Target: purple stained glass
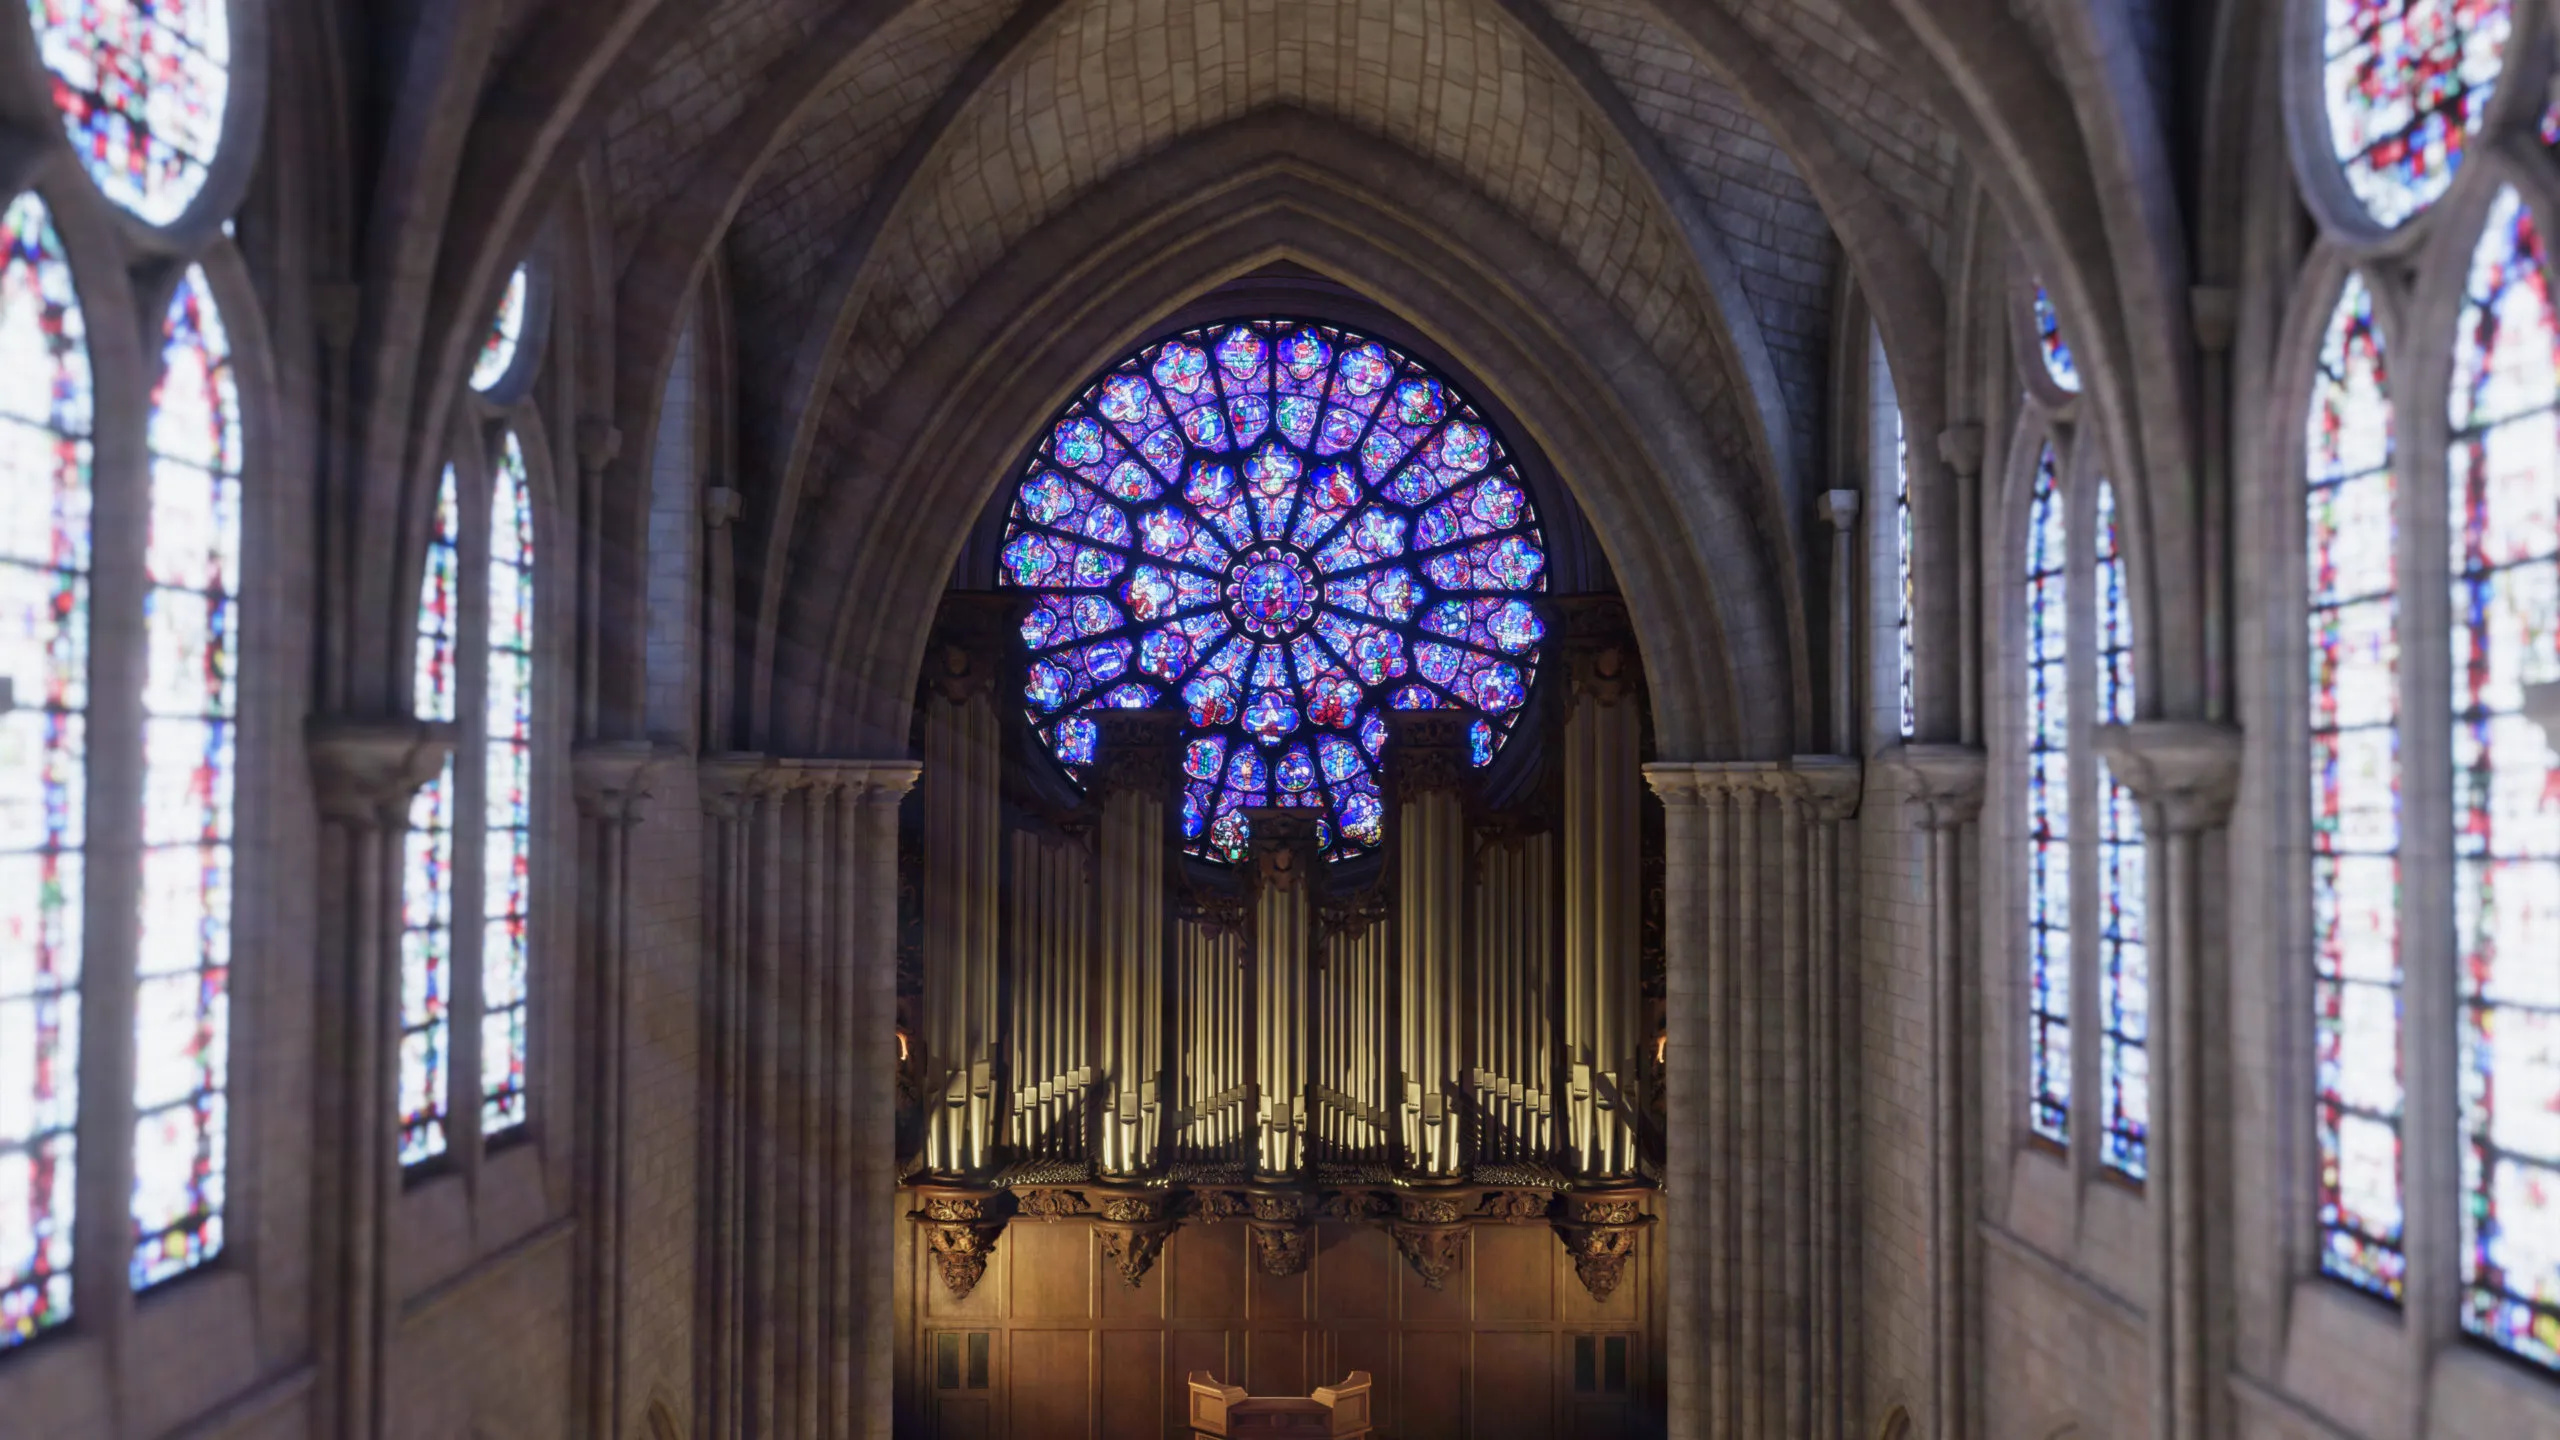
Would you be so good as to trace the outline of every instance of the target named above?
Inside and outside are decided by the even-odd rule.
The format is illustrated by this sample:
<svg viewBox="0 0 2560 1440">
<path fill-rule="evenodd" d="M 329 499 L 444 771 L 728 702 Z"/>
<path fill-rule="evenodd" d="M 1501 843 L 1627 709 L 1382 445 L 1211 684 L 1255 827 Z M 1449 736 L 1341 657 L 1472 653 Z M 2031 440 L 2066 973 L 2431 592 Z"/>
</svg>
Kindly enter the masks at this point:
<svg viewBox="0 0 2560 1440">
<path fill-rule="evenodd" d="M 2370 291 L 2360 276 L 2349 279 L 2324 332 L 2306 425 L 2306 546 L 2316 1130 L 2319 1153 L 2320 1262 L 2324 1273 L 2386 1298 L 2401 1298 L 2405 1276 L 2402 1194 L 2402 980 L 2399 956 L 2400 902 L 2395 438 L 2387 369 Z"/>
<path fill-rule="evenodd" d="M 406 1166 L 446 1153 L 451 1037 L 455 815 L 455 769 L 450 755 L 438 775 L 413 796 L 404 848 L 401 1025 L 399 1099 L 401 1162 Z M 423 567 L 414 647 L 413 712 L 423 720 L 449 721 L 456 718 L 459 632 L 460 511 L 455 472 L 447 465 L 440 478 Z"/>
<path fill-rule="evenodd" d="M 1897 404 L 1894 411 L 1895 439 L 1895 510 L 1898 607 L 1896 627 L 1896 678 L 1899 712 L 1899 734 L 1907 740 L 1917 735 L 1914 681 L 1914 550 L 1907 447 L 1903 418 Z"/>
<path fill-rule="evenodd" d="M 2100 1070 L 2105 1110 L 2100 1138 L 2100 1162 L 2136 1180 L 2148 1175 L 2148 979 L 2145 922 L 2147 906 L 2147 856 L 2141 817 L 2133 796 L 2100 759 L 2097 771 L 2097 797 L 2100 808 L 2096 853 L 2099 887 Z M 2135 718 L 2131 610 L 2113 486 L 2102 479 L 2097 488 L 2093 579 L 2097 590 L 2096 717 L 2101 724 L 2127 724 Z"/>
<path fill-rule="evenodd" d="M 486 391 L 497 385 L 512 371 L 523 337 L 528 312 L 529 274 L 525 266 L 520 265 L 512 272 L 469 378 L 473 390 Z"/>
<path fill-rule="evenodd" d="M 484 753 L 483 933 L 480 958 L 482 1133 L 492 1139 L 524 1123 L 528 1116 L 528 1058 L 529 930 L 533 909 L 530 880 L 534 682 L 535 551 L 530 479 L 521 442 L 511 429 L 504 437 L 492 486 Z"/>
<path fill-rule="evenodd" d="M 2472 258 L 2455 339 L 2448 480 L 2452 560 L 2454 901 L 2461 1178 L 2462 1323 L 2468 1332 L 2527 1360 L 2560 1369 L 2560 763 L 2541 725 L 2526 715 L 2530 687 L 2560 680 L 2560 314 L 2555 314 L 2547 251 L 2532 212 L 2511 188 L 2497 195 Z"/>
<path fill-rule="evenodd" d="M 82 958 L 93 386 L 83 316 L 63 249 L 42 200 L 27 193 L 0 214 L 0 274 L 0 511 L 13 519 L 0 529 L 0 677 L 8 681 L 13 703 L 0 714 L 0 1352 L 67 1321 L 71 1315 Z"/>
<path fill-rule="evenodd" d="M 221 1252 L 225 1211 L 234 790 L 236 773 L 242 439 L 239 399 L 227 334 L 202 267 L 184 274 L 164 316 L 160 378 L 150 419 L 151 483 L 147 544 L 142 886 L 136 1006 L 132 1285 L 139 1289 L 193 1269 Z"/>
<path fill-rule="evenodd" d="M 2035 1133 L 2057 1144 L 2068 1143 L 2071 1069 L 2070 783 L 2068 672 L 2068 524 L 2056 453 L 2048 442 L 2039 455 L 2030 503 L 2025 567 L 2027 784 L 2026 789 L 2030 1061 L 2029 1124 Z"/>
<path fill-rule="evenodd" d="M 1489 764 L 1525 708 L 1546 628 L 1529 598 L 1546 588 L 1546 559 L 1534 509 L 1496 434 L 1454 387 L 1393 347 L 1337 327 L 1261 320 L 1205 327 L 1147 346 L 1099 379 L 1053 425 L 1024 471 L 1001 552 L 1002 583 L 1039 592 L 1020 632 L 1030 654 L 1023 697 L 1051 750 L 1081 782 L 1095 758 L 1094 712 L 1130 701 L 1179 705 L 1186 712 L 1184 837 L 1202 858 L 1240 859 L 1249 832 L 1242 808 L 1274 802 L 1326 807 L 1332 855 L 1358 854 L 1380 842 L 1383 811 L 1375 769 L 1384 734 L 1380 706 L 1416 705 L 1472 711 L 1474 759 Z"/>
<path fill-rule="evenodd" d="M 231 38 L 227 0 L 27 0 L 39 53 L 50 75 L 54 102 L 82 164 L 104 195 L 149 224 L 165 225 L 183 216 L 203 188 L 220 142 L 230 90 Z"/>
<path fill-rule="evenodd" d="M 2444 194 L 2489 109 L 2512 27 L 2510 0 L 2327 0 L 2322 46 L 2325 106 L 2331 148 L 2356 199 L 2383 225 L 2397 225 Z"/>
</svg>

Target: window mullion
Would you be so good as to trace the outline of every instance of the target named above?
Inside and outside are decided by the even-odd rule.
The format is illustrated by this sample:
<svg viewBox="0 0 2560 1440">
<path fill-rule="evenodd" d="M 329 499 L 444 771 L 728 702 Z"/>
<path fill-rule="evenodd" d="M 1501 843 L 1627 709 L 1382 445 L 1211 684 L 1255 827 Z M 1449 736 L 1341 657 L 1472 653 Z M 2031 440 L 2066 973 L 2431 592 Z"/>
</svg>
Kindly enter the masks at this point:
<svg viewBox="0 0 2560 1440">
<path fill-rule="evenodd" d="M 461 501 L 462 527 L 458 637 L 457 717 L 460 729 L 455 765 L 455 819 L 451 1001 L 453 1062 L 447 1077 L 447 1123 L 452 1151 L 465 1173 L 476 1173 L 482 1153 L 480 1099 L 482 997 L 479 981 L 484 927 L 481 918 L 486 890 L 486 692 L 488 672 L 490 467 L 477 452 L 465 470 Z"/>
<path fill-rule="evenodd" d="M 2068 644 L 2071 922 L 2070 967 L 2071 1009 L 2071 1154 L 2074 1174 L 2084 1180 L 2095 1173 L 2105 1119 L 2103 1102 L 2101 989 L 2098 981 L 2100 900 L 2098 885 L 2099 792 L 2093 746 L 2098 719 L 2095 659 L 2098 639 L 2098 605 L 2094 559 L 2095 491 L 2077 434 L 2057 432 L 2067 502 Z"/>
</svg>

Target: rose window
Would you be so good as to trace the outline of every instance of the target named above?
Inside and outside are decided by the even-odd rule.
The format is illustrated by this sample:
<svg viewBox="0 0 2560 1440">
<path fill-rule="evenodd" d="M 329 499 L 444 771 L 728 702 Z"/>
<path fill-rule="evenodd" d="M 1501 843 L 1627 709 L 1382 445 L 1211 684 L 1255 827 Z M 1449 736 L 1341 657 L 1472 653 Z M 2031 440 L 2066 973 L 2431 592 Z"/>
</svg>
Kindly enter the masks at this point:
<svg viewBox="0 0 2560 1440">
<path fill-rule="evenodd" d="M 1320 808 L 1324 849 L 1337 859 L 1378 845 L 1385 815 L 1379 777 L 1387 708 L 1468 711 L 1473 763 L 1488 765 L 1512 731 L 1532 685 L 1545 625 L 1527 596 L 1546 589 L 1546 558 L 1532 505 L 1497 436 L 1457 389 L 1424 365 L 1371 338 L 1330 326 L 1259 320 L 1197 329 L 1145 347 L 1090 386 L 1049 429 L 1027 467 L 1013 504 L 1001 562 L 1002 583 L 1036 592 L 1020 631 L 1030 656 L 1023 698 L 1043 742 L 1081 784 L 1098 756 L 1098 709 L 1168 707 L 1184 711 L 1181 820 L 1186 848 L 1205 859 L 1241 859 L 1254 806 Z"/>
</svg>

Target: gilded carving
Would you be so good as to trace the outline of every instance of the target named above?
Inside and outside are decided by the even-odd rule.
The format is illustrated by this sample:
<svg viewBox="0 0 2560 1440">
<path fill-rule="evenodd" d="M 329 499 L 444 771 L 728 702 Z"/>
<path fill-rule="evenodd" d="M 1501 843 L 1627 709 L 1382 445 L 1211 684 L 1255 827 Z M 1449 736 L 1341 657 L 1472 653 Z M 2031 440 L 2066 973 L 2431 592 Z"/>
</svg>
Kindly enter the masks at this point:
<svg viewBox="0 0 2560 1440">
<path fill-rule="evenodd" d="M 1311 1232 L 1304 1226 L 1262 1224 L 1256 1223 L 1249 1230 L 1256 1266 L 1266 1275 L 1283 1278 L 1301 1273 L 1308 1267 L 1311 1248 Z"/>
<path fill-rule="evenodd" d="M 1390 1228 L 1398 1249 L 1429 1289 L 1439 1290 L 1463 1261 L 1468 1231 L 1464 1224 L 1415 1224 L 1399 1221 Z"/>
<path fill-rule="evenodd" d="M 1555 1224 L 1558 1235 L 1573 1260 L 1578 1277 L 1595 1300 L 1606 1301 L 1620 1285 L 1641 1233 L 1655 1222 L 1645 1210 L 1641 1192 L 1600 1191 L 1568 1194 Z"/>
<path fill-rule="evenodd" d="M 923 1227 L 928 1249 L 947 1289 L 955 1299 L 967 1296 L 982 1277 L 1006 1222 L 1005 1197 L 1001 1192 L 927 1188 L 918 1192 L 919 1208 L 909 1217 Z"/>
<path fill-rule="evenodd" d="M 1080 1216 L 1090 1213 L 1091 1208 L 1081 1192 L 1060 1188 L 1036 1188 L 1017 1191 L 1017 1212 L 1026 1217 L 1050 1220 Z"/>
</svg>

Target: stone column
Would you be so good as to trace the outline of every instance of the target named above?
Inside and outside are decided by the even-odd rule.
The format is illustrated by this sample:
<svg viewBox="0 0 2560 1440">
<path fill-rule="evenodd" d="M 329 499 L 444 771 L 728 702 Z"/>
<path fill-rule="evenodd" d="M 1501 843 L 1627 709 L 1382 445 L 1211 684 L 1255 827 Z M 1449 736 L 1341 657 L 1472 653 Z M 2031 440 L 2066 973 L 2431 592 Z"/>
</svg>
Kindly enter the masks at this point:
<svg viewBox="0 0 2560 1440">
<path fill-rule="evenodd" d="M 1644 773 L 1666 805 L 1667 1078 L 1670 1088 L 1666 1142 L 1669 1395 L 1671 1436 L 1842 1436 L 1856 1420 L 1844 1342 L 1851 1310 L 1845 1257 L 1852 1241 L 1836 1215 L 1851 1154 L 1839 1059 L 1842 1012 L 1854 1008 L 1854 959 L 1838 941 L 1839 826 L 1853 810 L 1862 772 L 1854 759 L 1806 755 L 1784 762 L 1653 764 Z"/>
<path fill-rule="evenodd" d="M 2206 1119 L 2208 1095 L 2228 1092 L 2228 1070 L 2206 1033 L 2207 982 L 2202 931 L 2201 848 L 2204 835 L 2225 826 L 2237 785 L 2243 741 L 2238 729 L 2206 722 L 2157 720 L 2098 728 L 2094 745 L 2142 805 L 2153 854 L 2154 943 L 2150 951 L 2152 1145 L 2147 1190 L 2157 1238 L 2157 1300 L 2150 1315 L 2155 1440 L 2207 1440 L 2230 1431 L 2222 1380 L 2228 1368 L 2229 1327 L 2216 1296 L 2229 1269 L 2223 1253 L 2226 1163 L 2215 1151 Z"/>
<path fill-rule="evenodd" d="M 698 1424 L 707 1440 L 743 1440 L 747 1434 L 748 1376 L 746 1345 L 753 1268 L 747 1210 L 751 1185 L 751 1100 L 756 1063 L 753 997 L 749 988 L 750 960 L 760 888 L 752 880 L 765 761 L 761 755 L 727 754 L 702 759 L 697 766 L 699 796 L 711 824 L 705 842 L 703 1111 L 700 1171 L 704 1181 L 700 1279 L 701 1315 L 697 1353 Z"/>
<path fill-rule="evenodd" d="M 1395 804 L 1390 854 L 1396 877 L 1399 956 L 1400 1139 L 1402 1168 L 1417 1178 L 1455 1181 L 1463 1168 L 1461 1116 L 1451 1102 L 1466 1074 L 1464 952 L 1468 836 L 1461 790 L 1468 773 L 1465 718 L 1445 711 L 1390 711 L 1386 769 Z"/>
<path fill-rule="evenodd" d="M 630 1041 L 627 1004 L 629 831 L 637 823 L 648 770 L 666 756 L 645 742 L 599 742 L 578 747 L 571 763 L 582 832 L 580 940 L 583 999 L 578 1041 L 583 1138 L 578 1175 L 583 1333 L 580 1337 L 581 1395 L 589 1434 L 620 1435 L 623 1184 L 626 1148 L 624 1058 Z"/>
<path fill-rule="evenodd" d="M 705 1429 L 718 1436 L 888 1435 L 892 1411 L 893 1298 L 896 1183 L 894 1084 L 897 805 L 918 772 L 913 761 L 766 761 L 738 755 L 704 763 L 703 794 L 719 823 L 713 941 L 713 1119 L 706 1127 L 708 1173 L 738 1178 L 706 1207 L 712 1244 L 735 1259 L 710 1267 L 712 1373 Z"/>
<path fill-rule="evenodd" d="M 1100 811 L 1095 877 L 1097 956 L 1100 983 L 1100 1068 L 1105 1092 L 1097 1168 L 1106 1177 L 1133 1177 L 1151 1170 L 1159 1157 L 1163 1112 L 1162 982 L 1167 919 L 1165 885 L 1168 856 L 1167 802 L 1172 792 L 1183 715 L 1174 710 L 1101 711 L 1100 763 L 1095 784 Z"/>
<path fill-rule="evenodd" d="M 1979 814 L 1985 766 L 1983 752 L 1971 746 L 1909 743 L 1890 752 L 1928 835 L 1927 876 L 1930 909 L 1932 1242 L 1930 1271 L 1934 1322 L 1932 1378 L 1936 1435 L 1945 1440 L 1967 1436 L 1968 1384 L 1971 1368 L 1968 1241 L 1972 1227 L 1965 1111 L 1969 1086 L 1963 955 L 1963 829 Z"/>
<path fill-rule="evenodd" d="M 336 1162 L 316 1177 L 316 1273 L 326 1309 L 318 1333 L 322 1430 L 352 1439 L 383 1434 L 381 1382 L 385 1342 L 391 1322 L 385 1275 L 387 1218 L 401 1182 L 396 1147 L 403 862 L 410 803 L 417 790 L 439 773 L 457 738 L 454 723 L 409 720 L 326 719 L 312 723 L 305 741 L 326 832 L 320 848 L 318 931 L 331 958 L 322 967 L 318 1126 Z"/>
<path fill-rule="evenodd" d="M 1859 735 L 1856 718 L 1859 617 L 1855 609 L 1856 529 L 1862 499 L 1855 488 L 1825 491 L 1816 505 L 1821 518 L 1832 527 L 1830 606 L 1830 741 L 1835 750 L 1845 754 L 1857 750 Z"/>
</svg>

